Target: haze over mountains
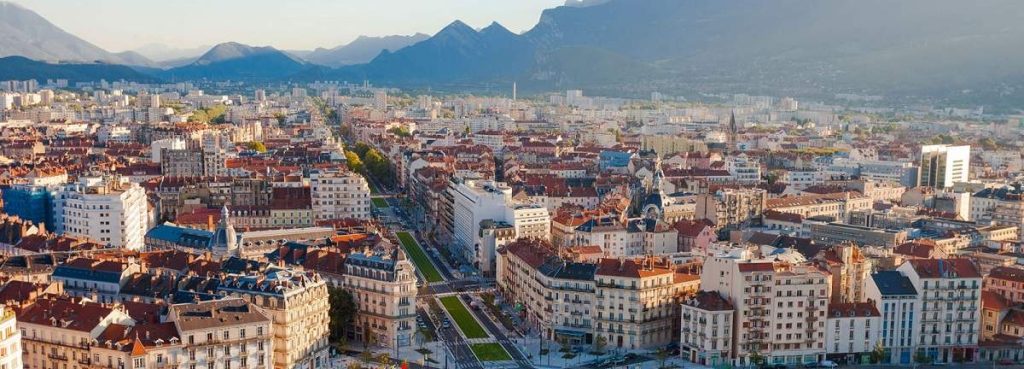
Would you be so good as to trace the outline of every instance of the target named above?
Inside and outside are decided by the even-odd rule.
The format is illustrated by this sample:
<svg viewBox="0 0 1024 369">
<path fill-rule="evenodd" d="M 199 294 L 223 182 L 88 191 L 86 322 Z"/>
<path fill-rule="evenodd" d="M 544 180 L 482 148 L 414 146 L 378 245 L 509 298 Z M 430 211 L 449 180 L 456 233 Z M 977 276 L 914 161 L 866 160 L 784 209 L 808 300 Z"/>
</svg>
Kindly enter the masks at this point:
<svg viewBox="0 0 1024 369">
<path fill-rule="evenodd" d="M 410 36 L 399 35 L 379 37 L 360 36 L 350 43 L 329 49 L 319 48 L 301 57 L 312 63 L 333 67 L 347 65 L 362 64 L 368 62 L 385 50 L 392 52 L 425 40 L 431 36 L 422 33 L 418 33 Z"/>
<path fill-rule="evenodd" d="M 0 2 L 0 50 L 0 57 L 15 56 L 23 56 L 34 60 L 57 61 L 99 61 L 111 63 L 124 63 L 126 60 L 62 30 L 34 12 L 19 5 L 8 2 Z"/>
<path fill-rule="evenodd" d="M 642 96 L 651 92 L 747 92 L 801 95 L 825 95 L 842 92 L 952 98 L 1024 98 L 1024 72 L 1018 67 L 1024 58 L 1024 48 L 1016 47 L 1024 37 L 1024 7 L 1016 0 L 835 0 L 609 0 L 548 9 L 534 28 L 518 35 L 496 23 L 477 31 L 458 20 L 428 38 L 424 35 L 361 38 L 346 46 L 292 54 L 269 48 L 254 48 L 237 44 L 215 46 L 216 56 L 232 50 L 231 58 L 217 57 L 215 62 L 194 62 L 154 74 L 162 78 L 331 80 L 370 81 L 402 87 L 505 86 L 516 80 L 524 90 L 580 88 L 612 94 Z M 22 55 L 41 60 L 100 60 L 129 63 L 133 55 L 113 55 L 59 30 L 30 11 L 0 11 L 0 30 L 31 24 L 17 34 L 0 42 L 0 55 Z"/>
</svg>

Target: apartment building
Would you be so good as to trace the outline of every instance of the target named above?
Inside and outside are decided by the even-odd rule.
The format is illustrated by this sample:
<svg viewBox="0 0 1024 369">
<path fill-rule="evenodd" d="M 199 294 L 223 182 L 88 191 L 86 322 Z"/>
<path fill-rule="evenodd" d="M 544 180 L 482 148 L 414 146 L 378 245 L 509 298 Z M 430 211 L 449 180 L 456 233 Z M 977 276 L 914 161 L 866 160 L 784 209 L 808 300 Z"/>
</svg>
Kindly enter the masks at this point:
<svg viewBox="0 0 1024 369">
<path fill-rule="evenodd" d="M 130 263 L 111 260 L 100 260 L 82 257 L 71 259 L 55 268 L 52 273 L 51 280 L 62 283 L 64 291 L 71 296 L 88 298 L 95 302 L 110 303 L 120 300 L 120 292 L 125 283 L 133 274 L 141 271 L 140 265 L 136 263 Z"/>
<path fill-rule="evenodd" d="M 53 228 L 56 233 L 72 236 L 86 237 L 112 247 L 121 247 L 133 250 L 141 250 L 144 245 L 144 236 L 149 227 L 150 212 L 146 191 L 136 183 L 129 182 L 125 177 L 83 177 L 76 183 L 67 185 L 54 193 L 52 197 L 53 205 Z"/>
<path fill-rule="evenodd" d="M 714 255 L 706 259 L 701 276 L 702 290 L 718 292 L 732 303 L 735 309 L 730 358 L 735 365 L 750 365 L 754 357 L 763 357 L 766 363 L 794 365 L 819 362 L 825 358 L 825 324 L 827 305 L 830 294 L 831 275 L 811 264 L 790 264 L 767 259 L 756 249 L 748 249 L 739 253 Z"/>
<path fill-rule="evenodd" d="M 272 320 L 258 307 L 244 300 L 236 298 L 229 299 L 170 305 L 166 320 L 173 323 L 180 335 L 187 351 L 182 361 L 186 368 L 226 369 L 237 368 L 247 368 L 266 369 L 274 367 L 272 359 L 273 345 Z"/>
<path fill-rule="evenodd" d="M 122 307 L 110 307 L 78 298 L 59 297 L 37 299 L 35 303 L 21 310 L 18 318 L 17 325 L 21 332 L 23 362 L 25 367 L 35 369 L 87 369 L 92 368 L 90 351 L 91 343 L 112 324 L 131 325 L 135 322 Z"/>
<path fill-rule="evenodd" d="M 854 302 L 852 303 L 837 303 L 829 304 L 826 322 L 826 357 L 835 362 L 845 364 L 871 363 L 871 354 L 880 343 L 879 336 L 882 317 L 874 302 Z"/>
<path fill-rule="evenodd" d="M 310 181 L 313 216 L 315 220 L 343 219 L 349 218 L 362 219 L 371 219 L 371 203 L 369 186 L 365 178 L 358 174 L 347 170 L 333 169 L 335 170 L 315 170 L 310 173 Z"/>
<path fill-rule="evenodd" d="M 731 188 L 723 188 L 715 192 L 698 196 L 696 203 L 695 220 L 709 220 L 715 225 L 716 229 L 729 228 L 735 228 L 758 223 L 762 214 L 767 207 L 768 194 L 764 189 L 752 188 L 735 189 Z"/>
<path fill-rule="evenodd" d="M 984 290 L 996 293 L 1012 304 L 1024 304 L 1024 269 L 1018 267 L 1006 266 L 993 268 L 984 278 Z"/>
<path fill-rule="evenodd" d="M 664 255 L 679 252 L 678 230 L 668 224 L 655 219 L 642 218 L 630 219 L 624 222 L 616 217 L 594 217 L 574 228 L 570 246 L 599 246 L 605 257 L 615 258 L 620 257 L 635 257 L 647 255 Z"/>
<path fill-rule="evenodd" d="M 450 218 L 452 234 L 454 251 L 464 259 L 470 262 L 484 275 L 494 275 L 496 266 L 496 251 L 491 243 L 481 243 L 481 226 L 485 221 L 504 222 L 511 225 L 516 231 L 516 238 L 533 238 L 549 240 L 551 231 L 551 218 L 547 208 L 541 205 L 515 203 L 512 198 L 512 187 L 500 182 L 453 179 L 448 188 L 451 204 Z"/>
<path fill-rule="evenodd" d="M 21 332 L 18 327 L 15 311 L 11 307 L 0 305 L 0 368 L 15 369 L 23 369 L 23 362 Z"/>
<path fill-rule="evenodd" d="M 869 197 L 857 192 L 848 191 L 839 193 L 792 196 L 767 200 L 766 209 L 784 213 L 795 214 L 807 218 L 825 218 L 840 222 L 848 222 L 850 212 L 866 210 L 871 208 L 873 200 Z"/>
<path fill-rule="evenodd" d="M 183 367 L 185 360 L 185 353 L 177 330 L 174 323 L 157 323 L 156 322 L 138 322 L 133 325 L 111 324 L 98 336 L 90 349 L 90 367 L 94 369 L 129 369 L 164 368 L 171 369 Z"/>
<path fill-rule="evenodd" d="M 717 292 L 709 291 L 700 291 L 682 303 L 681 316 L 680 351 L 683 358 L 697 364 L 715 367 L 720 365 L 731 363 L 733 324 L 735 309 L 730 301 Z"/>
<path fill-rule="evenodd" d="M 677 308 L 686 295 L 696 293 L 699 280 L 695 278 L 689 279 L 677 277 L 674 267 L 670 262 L 654 258 L 641 259 L 603 259 L 598 262 L 595 274 L 596 284 L 596 292 L 595 303 L 596 315 L 594 319 L 596 325 L 595 334 L 603 336 L 609 347 L 629 349 L 647 349 L 666 346 L 672 341 L 678 326 Z"/>
<path fill-rule="evenodd" d="M 840 244 L 819 252 L 815 257 L 815 261 L 832 275 L 831 301 L 835 303 L 850 303 L 866 301 L 864 288 L 870 276 L 873 264 L 872 259 L 866 256 L 859 247 L 853 244 Z"/>
<path fill-rule="evenodd" d="M 597 266 L 591 263 L 572 262 L 559 258 L 550 244 L 536 239 L 520 239 L 501 248 L 498 253 L 496 279 L 498 288 L 505 300 L 523 306 L 526 311 L 526 320 L 531 325 L 537 327 L 546 340 L 564 341 L 572 345 L 592 344 L 594 340 L 595 292 L 595 274 Z"/>
<path fill-rule="evenodd" d="M 1019 229 L 1024 228 L 1024 183 L 1018 182 L 1001 187 L 987 188 L 977 192 L 970 198 L 970 220 L 983 224 L 994 224 L 1002 226 L 1011 226 Z"/>
<path fill-rule="evenodd" d="M 390 253 L 354 252 L 346 256 L 343 288 L 347 289 L 355 299 L 358 307 L 358 313 L 354 323 L 359 329 L 353 330 L 355 335 L 352 339 L 386 347 L 405 346 L 411 345 L 416 325 L 415 318 L 416 314 L 415 301 L 417 294 L 415 268 L 404 252 L 397 248 Z"/>
<path fill-rule="evenodd" d="M 935 362 L 947 363 L 976 360 L 981 331 L 980 324 L 982 277 L 977 267 L 969 259 L 913 259 L 904 263 L 897 270 L 907 276 L 919 292 L 920 329 L 919 333 L 918 351 Z"/>
<path fill-rule="evenodd" d="M 217 288 L 219 292 L 244 299 L 258 307 L 272 320 L 271 331 L 273 338 L 272 365 L 277 368 L 302 369 L 313 369 L 322 368 L 328 365 L 328 315 L 329 307 L 327 286 L 325 282 L 318 274 L 305 272 L 292 271 L 272 267 L 258 273 L 249 275 L 230 275 L 223 278 Z"/>
<path fill-rule="evenodd" d="M 912 281 L 899 271 L 881 271 L 872 275 L 865 287 L 865 294 L 868 301 L 874 303 L 881 314 L 879 341 L 885 349 L 881 363 L 904 364 L 910 364 L 914 362 L 920 327 L 920 300 L 918 291 Z"/>
</svg>

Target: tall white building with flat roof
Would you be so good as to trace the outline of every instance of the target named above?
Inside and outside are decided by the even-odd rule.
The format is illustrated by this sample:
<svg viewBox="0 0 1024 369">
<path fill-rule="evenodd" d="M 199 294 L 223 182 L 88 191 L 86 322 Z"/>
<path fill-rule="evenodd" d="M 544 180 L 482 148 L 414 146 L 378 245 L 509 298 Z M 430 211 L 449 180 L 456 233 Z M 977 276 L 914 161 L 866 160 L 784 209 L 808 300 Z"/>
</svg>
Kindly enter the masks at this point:
<svg viewBox="0 0 1024 369">
<path fill-rule="evenodd" d="M 921 148 L 920 173 L 918 177 L 918 185 L 939 188 L 950 188 L 957 182 L 966 182 L 969 178 L 970 154 L 970 146 L 926 145 Z"/>
<path fill-rule="evenodd" d="M 310 177 L 312 207 L 314 220 L 344 219 L 348 218 L 363 219 L 370 219 L 371 202 L 369 186 L 365 178 L 357 173 L 346 170 L 318 170 L 311 172 Z"/>
<path fill-rule="evenodd" d="M 125 177 L 83 177 L 76 183 L 67 185 L 53 194 L 53 220 L 55 233 L 73 236 L 87 237 L 97 242 L 115 247 L 121 247 L 133 250 L 140 250 L 144 245 L 144 237 L 149 228 L 149 213 L 148 202 L 145 190 L 136 183 L 130 182 Z"/>
<path fill-rule="evenodd" d="M 517 204 L 512 199 L 512 188 L 504 183 L 492 181 L 457 180 L 450 183 L 449 190 L 452 200 L 452 216 L 453 244 L 455 251 L 471 262 L 484 274 L 493 274 L 496 257 L 495 250 L 488 246 L 493 244 L 481 242 L 481 223 L 487 220 L 508 223 L 515 228 L 517 238 L 540 238 L 546 240 L 550 238 L 550 214 L 543 205 Z"/>
</svg>

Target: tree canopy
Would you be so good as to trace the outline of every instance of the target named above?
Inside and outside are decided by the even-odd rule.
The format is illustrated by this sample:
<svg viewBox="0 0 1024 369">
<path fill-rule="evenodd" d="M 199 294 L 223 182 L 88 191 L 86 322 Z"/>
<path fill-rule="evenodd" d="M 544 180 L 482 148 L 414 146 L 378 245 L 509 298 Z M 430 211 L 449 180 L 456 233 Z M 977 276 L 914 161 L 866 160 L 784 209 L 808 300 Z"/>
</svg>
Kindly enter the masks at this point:
<svg viewBox="0 0 1024 369">
<path fill-rule="evenodd" d="M 347 337 L 358 308 L 351 294 L 346 289 L 332 287 L 328 287 L 329 301 L 329 321 L 330 339 L 333 343 L 342 341 Z"/>
<path fill-rule="evenodd" d="M 218 104 L 209 107 L 196 109 L 187 121 L 191 122 L 210 124 L 222 124 L 226 122 L 227 105 Z"/>
<path fill-rule="evenodd" d="M 259 141 L 252 141 L 247 144 L 247 148 L 254 151 L 261 153 L 263 153 L 267 151 L 267 149 L 263 143 Z"/>
</svg>

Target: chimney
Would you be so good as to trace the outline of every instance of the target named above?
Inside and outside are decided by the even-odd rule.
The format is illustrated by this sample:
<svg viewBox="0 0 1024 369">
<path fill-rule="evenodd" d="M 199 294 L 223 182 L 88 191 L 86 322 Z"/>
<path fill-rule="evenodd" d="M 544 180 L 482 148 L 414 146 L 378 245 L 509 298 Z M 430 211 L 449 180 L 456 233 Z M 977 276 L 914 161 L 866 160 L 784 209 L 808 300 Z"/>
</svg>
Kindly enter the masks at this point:
<svg viewBox="0 0 1024 369">
<path fill-rule="evenodd" d="M 213 216 L 211 213 L 209 216 L 208 214 L 208 230 L 212 232 L 213 231 L 215 230 Z"/>
</svg>

